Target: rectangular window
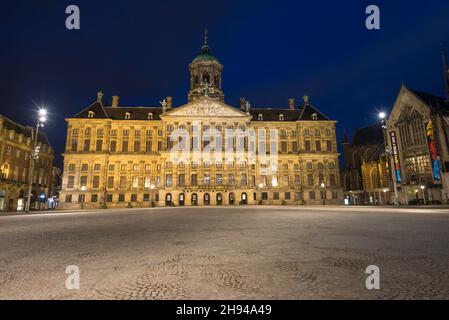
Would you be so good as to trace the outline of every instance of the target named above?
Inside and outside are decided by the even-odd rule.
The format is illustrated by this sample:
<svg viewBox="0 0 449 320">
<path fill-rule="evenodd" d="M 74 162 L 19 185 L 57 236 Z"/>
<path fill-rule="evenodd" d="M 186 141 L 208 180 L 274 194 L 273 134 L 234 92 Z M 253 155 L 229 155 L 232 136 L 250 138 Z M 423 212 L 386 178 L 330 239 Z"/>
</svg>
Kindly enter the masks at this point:
<svg viewBox="0 0 449 320">
<path fill-rule="evenodd" d="M 115 153 L 117 148 L 117 142 L 116 140 L 112 140 L 110 146 L 110 152 Z"/>
<path fill-rule="evenodd" d="M 122 152 L 126 152 L 124 153 L 128 152 L 128 146 L 129 142 L 125 140 L 124 142 L 123 140 L 122 147 Z"/>
<path fill-rule="evenodd" d="M 75 176 L 69 176 L 68 179 L 67 188 L 72 189 L 70 188 L 74 188 L 74 186 Z"/>
<path fill-rule="evenodd" d="M 149 202 L 150 200 L 150 194 L 144 194 L 143 197 L 143 201 L 145 202 Z"/>
<path fill-rule="evenodd" d="M 209 186 L 210 185 L 210 181 L 211 181 L 210 175 L 209 173 L 205 173 L 204 176 L 203 182 L 205 186 Z"/>
<path fill-rule="evenodd" d="M 158 189 L 161 185 L 161 176 L 157 176 L 156 179 L 156 187 L 158 187 Z"/>
<path fill-rule="evenodd" d="M 326 148 L 328 152 L 332 152 L 333 148 L 332 147 L 332 142 L 330 141 L 326 141 Z"/>
<path fill-rule="evenodd" d="M 293 153 L 297 153 L 298 151 L 298 144 L 295 140 L 295 142 L 292 142 L 292 151 Z"/>
<path fill-rule="evenodd" d="M 85 139 L 84 142 L 83 150 L 84 152 L 88 152 L 90 149 L 90 139 Z"/>
<path fill-rule="evenodd" d="M 243 186 L 247 186 L 247 175 L 244 173 L 242 173 L 240 179 L 240 185 Z"/>
<path fill-rule="evenodd" d="M 81 176 L 80 179 L 80 184 L 81 188 L 82 186 L 86 186 L 87 184 L 87 176 Z"/>
<path fill-rule="evenodd" d="M 101 165 L 99 164 L 95 164 L 94 167 L 94 171 L 100 171 L 101 167 Z"/>
<path fill-rule="evenodd" d="M 311 200 L 315 200 L 316 198 L 315 192 L 314 191 L 310 191 L 312 192 L 309 192 L 309 197 Z"/>
<path fill-rule="evenodd" d="M 216 177 L 216 184 L 217 186 L 221 186 L 222 184 L 222 174 L 217 174 Z"/>
<path fill-rule="evenodd" d="M 151 178 L 150 176 L 146 176 L 144 179 L 144 184 L 145 188 L 151 188 Z"/>
<path fill-rule="evenodd" d="M 295 200 L 297 201 L 301 201 L 302 200 L 302 196 L 301 192 L 296 192 L 295 195 Z"/>
<path fill-rule="evenodd" d="M 197 186 L 197 174 L 192 174 L 191 177 L 191 185 L 193 186 Z"/>
<path fill-rule="evenodd" d="M 316 151 L 322 151 L 321 145 L 321 141 L 315 141 Z"/>
<path fill-rule="evenodd" d="M 138 188 L 139 186 L 139 177 L 137 176 L 133 176 L 132 181 L 132 187 L 134 188 Z"/>
<path fill-rule="evenodd" d="M 305 143 L 305 151 L 309 151 L 307 152 L 311 151 L 311 144 L 309 140 L 306 140 Z"/>
<path fill-rule="evenodd" d="M 108 179 L 107 187 L 110 189 L 113 189 L 114 187 L 114 178 L 113 176 L 109 176 Z"/>
<path fill-rule="evenodd" d="M 279 200 L 280 199 L 279 196 L 279 192 L 274 192 L 273 196 L 274 200 Z"/>
<path fill-rule="evenodd" d="M 136 194 L 132 194 L 131 197 L 131 202 L 137 202 L 137 199 L 138 195 Z"/>
<path fill-rule="evenodd" d="M 134 152 L 140 152 L 140 141 L 135 141 L 134 144 Z"/>
<path fill-rule="evenodd" d="M 93 179 L 93 188 L 95 189 L 99 188 L 100 182 L 100 176 L 94 176 Z"/>
<path fill-rule="evenodd" d="M 103 140 L 97 140 L 96 143 L 96 151 L 98 152 L 102 151 Z"/>
<path fill-rule="evenodd" d="M 179 174 L 178 181 L 178 186 L 180 187 L 184 187 L 185 185 L 185 174 Z"/>
<path fill-rule="evenodd" d="M 167 174 L 166 177 L 166 184 L 165 182 L 166 187 L 172 187 L 172 176 L 171 174 Z"/>
<path fill-rule="evenodd" d="M 133 171 L 139 171 L 140 169 L 140 165 L 138 164 L 134 164 L 133 167 Z"/>
<path fill-rule="evenodd" d="M 71 147 L 71 151 L 74 152 L 76 152 L 78 148 L 78 140 L 76 139 L 72 139 Z"/>
<path fill-rule="evenodd" d="M 262 200 L 268 200 L 268 193 L 267 192 L 263 192 L 262 195 Z"/>
<path fill-rule="evenodd" d="M 294 182 L 295 186 L 300 186 L 301 184 L 301 180 L 300 175 L 295 175 L 294 178 Z"/>
<path fill-rule="evenodd" d="M 290 192 L 286 192 L 285 195 L 285 200 L 290 200 L 291 198 L 291 193 Z"/>
<path fill-rule="evenodd" d="M 71 203 L 72 201 L 72 195 L 71 194 L 67 194 L 65 198 L 65 202 L 67 203 Z"/>
<path fill-rule="evenodd" d="M 119 184 L 119 188 L 121 189 L 125 189 L 126 187 L 126 176 L 120 176 Z"/>
<path fill-rule="evenodd" d="M 336 186 L 336 178 L 334 174 L 329 174 L 330 185 L 332 186 Z"/>
<path fill-rule="evenodd" d="M 307 177 L 307 182 L 308 186 L 312 186 L 314 185 L 314 181 L 313 174 L 308 174 Z"/>
<path fill-rule="evenodd" d="M 110 171 L 114 171 L 115 169 L 115 165 L 109 165 L 108 170 Z"/>
<path fill-rule="evenodd" d="M 113 195 L 111 194 L 107 194 L 106 199 L 107 202 L 110 203 L 113 201 Z"/>
<path fill-rule="evenodd" d="M 146 151 L 147 153 L 151 153 L 152 151 L 152 141 L 146 141 Z"/>
<path fill-rule="evenodd" d="M 83 172 L 88 171 L 88 164 L 82 164 L 81 169 L 81 171 L 85 171 Z"/>
<path fill-rule="evenodd" d="M 125 202 L 125 194 L 119 194 L 119 203 L 121 203 Z"/>
<path fill-rule="evenodd" d="M 284 175 L 283 179 L 283 183 L 284 187 L 288 187 L 289 185 L 289 177 L 288 175 Z"/>
<path fill-rule="evenodd" d="M 282 141 L 281 144 L 281 152 L 283 153 L 287 153 L 287 143 L 286 141 Z"/>
<path fill-rule="evenodd" d="M 96 194 L 92 194 L 91 197 L 91 202 L 94 203 L 98 202 L 98 195 Z"/>
</svg>

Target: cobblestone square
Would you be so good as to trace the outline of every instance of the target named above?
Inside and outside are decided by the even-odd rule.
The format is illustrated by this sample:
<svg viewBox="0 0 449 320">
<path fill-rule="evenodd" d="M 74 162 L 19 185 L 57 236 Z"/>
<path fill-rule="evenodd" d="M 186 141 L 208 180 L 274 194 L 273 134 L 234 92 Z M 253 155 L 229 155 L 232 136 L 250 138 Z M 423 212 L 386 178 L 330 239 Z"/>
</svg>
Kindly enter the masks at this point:
<svg viewBox="0 0 449 320">
<path fill-rule="evenodd" d="M 405 209 L 341 207 L 241 207 L 228 207 L 129 209 L 19 216 L 0 216 L 0 299 L 449 299 L 449 210 L 412 208 Z M 381 289 L 369 291 L 365 288 L 366 268 L 373 264 L 380 268 Z M 80 290 L 66 290 L 66 268 L 69 264 L 80 268 Z"/>
</svg>

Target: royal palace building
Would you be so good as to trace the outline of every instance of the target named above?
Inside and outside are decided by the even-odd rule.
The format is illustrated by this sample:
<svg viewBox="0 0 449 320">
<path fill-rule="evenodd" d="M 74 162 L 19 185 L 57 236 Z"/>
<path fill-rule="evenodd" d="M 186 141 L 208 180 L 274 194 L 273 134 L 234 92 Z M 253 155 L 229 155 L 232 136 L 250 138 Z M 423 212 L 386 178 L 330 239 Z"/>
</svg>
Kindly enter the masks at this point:
<svg viewBox="0 0 449 320">
<path fill-rule="evenodd" d="M 226 104 L 222 87 L 222 65 L 210 52 L 206 36 L 202 51 L 189 66 L 190 76 L 190 87 L 187 104 L 175 107 L 171 97 L 164 99 L 159 107 L 122 107 L 117 96 L 112 97 L 112 105 L 104 105 L 103 93 L 99 93 L 96 101 L 74 117 L 67 119 L 68 126 L 60 204 L 61 208 L 92 208 L 213 205 L 297 204 L 342 204 L 343 194 L 340 184 L 339 164 L 335 129 L 336 123 L 312 106 L 307 95 L 302 106 L 296 105 L 294 100 L 290 99 L 287 108 L 253 108 L 248 101 L 242 98 L 237 108 Z"/>
</svg>

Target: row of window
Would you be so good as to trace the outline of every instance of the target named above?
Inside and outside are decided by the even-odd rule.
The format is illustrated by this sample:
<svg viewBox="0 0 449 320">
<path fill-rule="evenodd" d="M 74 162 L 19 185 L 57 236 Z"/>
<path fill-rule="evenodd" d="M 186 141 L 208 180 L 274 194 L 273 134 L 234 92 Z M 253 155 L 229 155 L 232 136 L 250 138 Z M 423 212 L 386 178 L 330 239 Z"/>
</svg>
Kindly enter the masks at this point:
<svg viewBox="0 0 449 320">
<path fill-rule="evenodd" d="M 303 133 L 305 137 L 309 137 L 313 135 L 318 137 L 322 136 L 322 129 L 309 130 L 311 129 L 304 129 Z M 213 134 L 213 132 L 210 132 L 210 126 L 202 126 L 203 134 Z M 122 129 L 122 137 L 130 137 L 130 129 Z M 283 138 L 287 137 L 287 130 L 283 129 L 279 129 L 279 136 Z M 87 128 L 83 130 L 85 136 L 90 136 L 92 132 L 92 128 Z M 76 138 L 79 134 L 79 128 L 72 129 L 72 136 Z M 104 129 L 96 129 L 97 136 L 104 136 Z M 134 130 L 134 136 L 138 137 L 142 136 L 142 130 Z M 331 129 L 325 129 L 324 132 L 325 136 L 330 137 L 332 133 Z M 153 137 L 153 130 L 146 130 L 146 137 Z M 115 129 L 111 130 L 111 137 L 117 137 L 117 131 L 118 130 Z M 168 124 L 167 129 L 169 133 L 174 131 L 174 126 Z M 291 130 L 290 134 L 292 138 L 297 136 L 297 130 Z M 216 126 L 215 128 L 216 132 L 222 132 L 223 126 Z M 246 127 L 238 127 L 241 132 L 246 132 Z M 198 128 L 195 126 L 192 127 L 192 132 L 198 132 Z M 262 136 L 265 136 L 265 130 L 258 129 Z M 162 136 L 163 134 L 162 130 L 157 130 L 158 136 Z M 186 126 L 181 125 L 179 128 L 181 130 L 186 130 Z M 231 126 L 226 128 L 233 131 L 235 129 Z M 266 129 L 269 130 L 274 130 L 272 129 Z"/>
<path fill-rule="evenodd" d="M 180 174 L 176 175 L 170 174 L 165 174 L 165 187 L 174 187 L 175 178 L 177 182 L 177 187 L 186 187 L 189 182 L 191 186 L 212 186 L 213 181 L 215 186 L 223 186 L 221 185 L 235 186 L 237 181 L 235 173 L 229 173 L 225 182 L 223 174 L 217 174 L 211 177 L 210 173 L 204 173 L 200 182 L 198 175 L 195 173 L 190 175 L 190 182 L 186 181 L 186 174 Z M 280 183 L 278 176 L 272 176 L 270 181 L 268 175 L 261 175 L 259 187 L 290 187 L 292 183 L 296 186 L 302 185 L 301 175 L 295 175 L 292 177 L 289 175 L 283 175 Z M 157 176 L 153 184 L 150 176 L 141 177 L 137 176 L 131 176 L 131 188 L 138 188 L 142 187 L 147 188 L 158 188 L 162 187 L 161 182 L 161 176 Z M 320 174 L 316 177 L 312 174 L 306 174 L 304 183 L 308 186 L 314 186 L 317 181 L 319 186 L 324 183 L 332 187 L 336 186 L 337 182 L 335 174 L 328 174 L 328 181 L 325 181 L 325 174 Z M 246 173 L 239 174 L 239 186 L 247 186 L 256 187 L 256 176 L 250 176 L 249 181 Z M 123 189 L 128 188 L 129 184 L 127 176 L 119 176 L 118 188 Z M 107 176 L 107 188 L 112 189 L 116 187 L 114 176 Z M 100 188 L 100 176 L 93 176 L 92 183 L 92 188 L 96 189 Z M 75 176 L 68 176 L 67 188 L 72 190 L 75 186 Z M 80 187 L 87 186 L 88 176 L 80 176 Z"/>
<path fill-rule="evenodd" d="M 290 166 L 287 162 L 280 165 L 281 170 L 286 171 L 290 170 Z M 132 171 L 140 171 L 142 167 L 141 164 L 132 164 Z M 89 164 L 83 163 L 81 166 L 81 171 L 85 172 L 89 171 Z M 165 162 L 164 169 L 170 169 L 174 168 L 173 162 Z M 69 172 L 76 172 L 76 164 L 69 164 L 68 168 Z M 325 169 L 325 164 L 319 161 L 316 165 L 317 169 L 321 170 Z M 93 171 L 99 172 L 101 169 L 101 164 L 93 164 Z M 326 164 L 326 168 L 331 169 L 335 169 L 335 162 L 329 162 Z M 306 170 L 313 170 L 313 162 L 306 162 Z M 147 172 L 151 171 L 151 164 L 144 164 L 143 169 Z M 128 164 L 120 164 L 120 170 L 124 171 L 128 170 Z M 227 168 L 235 168 L 235 162 L 227 162 L 226 165 Z M 301 165 L 297 163 L 293 165 L 293 170 L 298 171 L 301 169 Z M 204 169 L 211 168 L 211 163 L 207 162 L 202 163 Z M 108 171 L 115 171 L 116 166 L 113 164 L 108 165 Z M 242 168 L 242 169 L 247 167 L 247 162 L 238 163 L 238 167 Z M 198 163 L 193 161 L 190 165 L 191 168 L 194 169 L 198 168 Z M 178 169 L 184 169 L 186 164 L 181 161 L 178 165 Z M 215 167 L 219 169 L 223 168 L 223 163 L 215 163 Z M 272 167 L 272 171 L 278 171 L 278 165 L 273 163 Z M 159 164 L 154 167 L 158 171 L 162 170 L 162 165 Z M 260 169 L 266 169 L 268 165 L 264 164 L 260 164 Z M 256 165 L 251 163 L 251 169 L 254 170 L 256 169 Z"/>
<path fill-rule="evenodd" d="M 322 191 L 319 193 L 320 199 L 338 200 L 338 194 L 335 190 L 330 193 Z M 90 194 L 90 203 L 99 203 L 99 194 Z M 296 192 L 294 195 L 294 201 L 303 201 L 303 192 Z M 130 195 L 128 202 L 137 203 L 138 201 L 138 194 L 135 193 Z M 127 201 L 126 196 L 124 193 L 118 195 L 117 203 L 124 203 Z M 309 200 L 317 200 L 317 193 L 313 191 L 309 191 L 308 196 Z M 78 194 L 78 203 L 82 203 L 86 202 L 86 194 Z M 268 193 L 263 191 L 261 195 L 261 200 L 266 201 L 271 200 Z M 284 200 L 288 201 L 293 200 L 291 192 L 284 192 Z M 73 194 L 67 194 L 65 198 L 65 203 L 73 203 Z M 280 192 L 273 192 L 272 200 L 279 201 L 280 199 Z M 106 203 L 112 203 L 114 195 L 112 194 L 106 194 Z M 146 193 L 148 194 L 143 194 L 142 201 L 145 202 L 150 202 L 150 194 Z M 157 202 L 159 201 L 159 194 L 156 194 L 153 200 Z M 253 200 L 257 201 L 257 193 L 253 193 Z M 198 195 L 193 194 L 191 199 L 198 199 Z M 230 199 L 234 197 L 230 195 Z"/>
</svg>

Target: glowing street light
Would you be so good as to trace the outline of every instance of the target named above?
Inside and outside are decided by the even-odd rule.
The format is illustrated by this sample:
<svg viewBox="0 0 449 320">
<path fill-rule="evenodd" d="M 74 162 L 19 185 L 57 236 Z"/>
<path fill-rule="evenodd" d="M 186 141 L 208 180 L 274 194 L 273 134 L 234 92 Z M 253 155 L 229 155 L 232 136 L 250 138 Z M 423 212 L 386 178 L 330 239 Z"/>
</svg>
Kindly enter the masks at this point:
<svg viewBox="0 0 449 320">
<path fill-rule="evenodd" d="M 379 118 L 383 120 L 385 119 L 387 115 L 386 114 L 385 112 L 380 112 L 379 114 Z"/>
<path fill-rule="evenodd" d="M 424 191 L 426 187 L 423 185 L 420 186 L 420 187 L 422 191 L 423 197 L 424 205 L 426 205 L 426 202 L 425 191 Z"/>
<path fill-rule="evenodd" d="M 42 108 L 38 110 L 38 119 L 36 125 L 36 130 L 31 132 L 33 139 L 34 134 L 34 143 L 33 150 L 30 155 L 29 174 L 29 179 L 28 194 L 25 209 L 26 214 L 30 211 L 30 207 L 32 191 L 32 187 L 34 176 L 35 161 L 39 158 L 40 147 L 38 144 L 39 128 L 43 127 L 45 122 L 47 121 L 47 113 L 46 109 Z"/>
</svg>

